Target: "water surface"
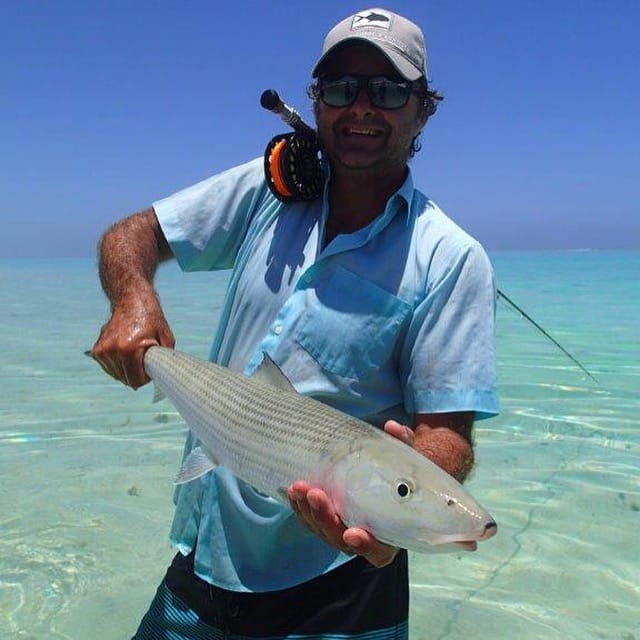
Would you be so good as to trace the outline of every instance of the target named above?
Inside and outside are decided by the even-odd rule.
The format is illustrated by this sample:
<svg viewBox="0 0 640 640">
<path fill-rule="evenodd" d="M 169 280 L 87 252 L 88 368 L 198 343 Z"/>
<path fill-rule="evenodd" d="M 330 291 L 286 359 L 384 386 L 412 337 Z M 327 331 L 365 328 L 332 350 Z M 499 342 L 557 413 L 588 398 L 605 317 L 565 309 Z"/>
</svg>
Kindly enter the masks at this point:
<svg viewBox="0 0 640 640">
<path fill-rule="evenodd" d="M 559 253 L 500 253 L 492 256 L 501 289 L 531 314 L 598 378 L 597 385 L 507 305 L 498 304 L 498 345 L 502 415 L 476 425 L 476 468 L 467 485 L 498 521 L 499 534 L 470 555 L 412 555 L 411 637 L 415 640 L 512 639 L 595 639 L 640 640 L 640 431 L 637 426 L 640 398 L 640 252 L 567 252 Z M 172 480 L 178 467 L 186 428 L 168 402 L 154 405 L 149 387 L 134 392 L 109 379 L 82 351 L 91 346 L 108 313 L 92 261 L 0 261 L 0 638 L 102 640 L 131 637 L 173 554 L 166 538 L 172 514 Z M 206 358 L 221 302 L 227 274 L 182 274 L 172 265 L 161 268 L 157 287 L 181 349 Z"/>
</svg>

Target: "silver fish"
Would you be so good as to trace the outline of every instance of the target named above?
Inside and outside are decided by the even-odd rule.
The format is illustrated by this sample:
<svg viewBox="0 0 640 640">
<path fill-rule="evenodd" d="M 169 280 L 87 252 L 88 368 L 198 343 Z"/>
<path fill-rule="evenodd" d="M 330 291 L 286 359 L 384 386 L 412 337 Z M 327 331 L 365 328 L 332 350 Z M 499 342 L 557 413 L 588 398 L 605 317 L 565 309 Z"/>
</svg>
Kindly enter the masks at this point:
<svg viewBox="0 0 640 640">
<path fill-rule="evenodd" d="M 303 480 L 324 490 L 330 497 L 345 525 L 364 528 L 382 542 L 420 552 L 459 549 L 475 549 L 477 541 L 491 537 L 497 530 L 496 523 L 456 480 L 414 449 L 379 429 L 316 400 L 298 393 L 273 361 L 265 354 L 264 361 L 253 376 L 246 377 L 215 364 L 164 347 L 151 347 L 146 351 L 144 365 L 159 394 L 167 396 L 200 442 L 185 460 L 176 482 L 189 482 L 221 464 L 245 482 L 272 498 L 288 504 L 286 489 L 294 481 Z"/>
</svg>

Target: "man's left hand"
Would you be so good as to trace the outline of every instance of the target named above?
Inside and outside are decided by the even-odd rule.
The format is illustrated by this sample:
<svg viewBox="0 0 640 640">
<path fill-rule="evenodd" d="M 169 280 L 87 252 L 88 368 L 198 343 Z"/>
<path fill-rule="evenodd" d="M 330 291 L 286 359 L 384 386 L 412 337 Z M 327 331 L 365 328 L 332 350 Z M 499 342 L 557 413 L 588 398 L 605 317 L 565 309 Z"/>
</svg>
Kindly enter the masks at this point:
<svg viewBox="0 0 640 640">
<path fill-rule="evenodd" d="M 288 488 L 288 495 L 292 509 L 307 527 L 329 544 L 346 553 L 364 556 L 373 566 L 382 567 L 392 562 L 399 548 L 382 543 L 367 531 L 361 528 L 345 526 L 326 492 L 303 481 L 297 481 Z M 385 424 L 385 431 L 412 447 L 414 440 L 413 430 L 394 421 L 390 421 Z"/>
</svg>

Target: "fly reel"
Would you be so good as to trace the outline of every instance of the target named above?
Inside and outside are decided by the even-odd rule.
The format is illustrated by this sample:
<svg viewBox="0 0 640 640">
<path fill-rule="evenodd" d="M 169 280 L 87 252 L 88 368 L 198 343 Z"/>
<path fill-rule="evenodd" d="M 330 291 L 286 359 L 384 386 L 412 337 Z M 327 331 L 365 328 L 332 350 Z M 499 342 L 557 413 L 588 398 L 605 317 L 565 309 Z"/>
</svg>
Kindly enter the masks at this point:
<svg viewBox="0 0 640 640">
<path fill-rule="evenodd" d="M 276 135 L 267 145 L 264 156 L 264 167 L 268 185 L 273 194 L 282 202 L 311 201 L 317 199 L 322 193 L 324 182 L 324 174 L 320 163 L 317 137 L 297 132 Z"/>
</svg>

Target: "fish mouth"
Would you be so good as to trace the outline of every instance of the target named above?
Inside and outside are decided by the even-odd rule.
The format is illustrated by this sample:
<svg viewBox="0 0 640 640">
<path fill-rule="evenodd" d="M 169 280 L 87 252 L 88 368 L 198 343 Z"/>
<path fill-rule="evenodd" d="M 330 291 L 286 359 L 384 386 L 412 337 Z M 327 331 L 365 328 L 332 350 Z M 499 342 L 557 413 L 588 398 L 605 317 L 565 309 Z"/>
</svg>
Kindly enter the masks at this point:
<svg viewBox="0 0 640 640">
<path fill-rule="evenodd" d="M 437 539 L 426 540 L 428 543 L 436 546 L 441 545 L 452 545 L 462 550 L 473 551 L 477 550 L 477 543 L 488 539 L 494 536 L 497 532 L 497 523 L 493 520 L 486 523 L 481 531 L 475 535 L 468 537 L 464 537 L 460 535 L 442 535 L 437 537 Z"/>
<path fill-rule="evenodd" d="M 478 546 L 476 541 L 461 541 L 452 543 L 462 550 L 472 552 L 476 551 Z"/>
<path fill-rule="evenodd" d="M 497 523 L 493 520 L 486 523 L 482 532 L 476 539 L 472 540 L 455 541 L 454 543 L 462 549 L 469 551 L 476 551 L 477 547 L 477 542 L 480 541 L 486 540 L 494 536 L 497 532 Z"/>
</svg>

